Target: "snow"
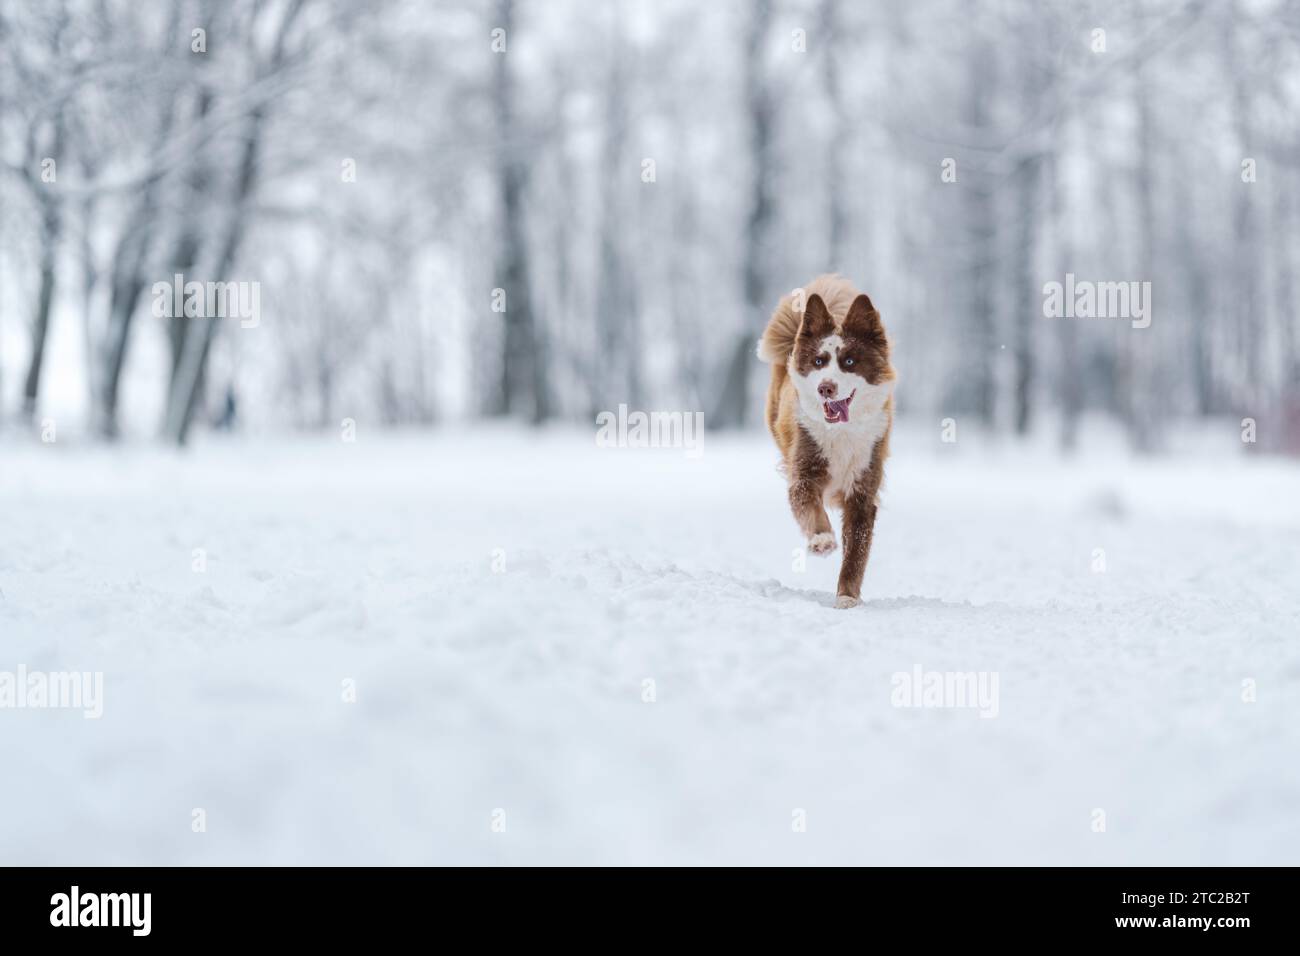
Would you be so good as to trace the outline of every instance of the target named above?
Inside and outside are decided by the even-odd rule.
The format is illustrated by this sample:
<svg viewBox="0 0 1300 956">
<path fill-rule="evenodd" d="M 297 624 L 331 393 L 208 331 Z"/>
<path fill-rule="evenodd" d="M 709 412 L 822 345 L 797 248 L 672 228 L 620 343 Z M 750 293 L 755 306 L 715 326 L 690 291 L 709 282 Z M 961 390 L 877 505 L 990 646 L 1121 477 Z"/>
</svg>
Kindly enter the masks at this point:
<svg viewBox="0 0 1300 956">
<path fill-rule="evenodd" d="M 62 709 L 0 709 L 5 788 L 0 825 L 0 862 L 11 864 L 455 863 L 1294 864 L 1300 779 L 1300 466 L 1226 451 L 1136 462 L 1111 451 L 1065 458 L 965 434 L 955 446 L 907 429 L 896 436 L 861 607 L 832 608 L 839 553 L 798 561 L 799 540 L 767 436 L 707 436 L 699 458 L 671 449 L 597 448 L 590 432 L 455 428 L 426 434 L 377 435 L 360 424 L 354 444 L 326 437 L 207 441 L 186 455 L 155 448 L 9 444 L 0 455 L 0 670 L 103 671 L 103 717 Z M 893 675 L 917 669 L 997 675 L 996 717 L 968 708 L 894 707 Z"/>
</svg>

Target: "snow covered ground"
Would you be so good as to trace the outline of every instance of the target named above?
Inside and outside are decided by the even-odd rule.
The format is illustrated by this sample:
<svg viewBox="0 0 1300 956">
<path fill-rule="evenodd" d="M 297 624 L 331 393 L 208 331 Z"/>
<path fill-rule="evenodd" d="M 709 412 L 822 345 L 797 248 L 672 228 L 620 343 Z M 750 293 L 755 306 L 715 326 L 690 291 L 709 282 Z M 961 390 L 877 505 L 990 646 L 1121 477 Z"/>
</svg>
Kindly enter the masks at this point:
<svg viewBox="0 0 1300 956">
<path fill-rule="evenodd" d="M 861 608 L 831 608 L 838 557 L 796 559 L 799 542 L 767 436 L 707 437 L 699 459 L 671 450 L 597 449 L 590 432 L 453 431 L 382 437 L 362 431 L 354 444 L 326 438 L 206 443 L 185 456 L 154 448 L 18 445 L 0 449 L 0 670 L 103 672 L 102 718 L 67 709 L 0 709 L 0 864 L 363 863 L 1298 863 L 1300 846 L 1300 466 L 1224 452 L 1137 463 L 1107 452 L 1067 460 L 965 437 L 955 446 L 907 431 L 897 438 Z M 996 674 L 996 717 L 974 708 L 894 707 L 897 672 Z"/>
</svg>

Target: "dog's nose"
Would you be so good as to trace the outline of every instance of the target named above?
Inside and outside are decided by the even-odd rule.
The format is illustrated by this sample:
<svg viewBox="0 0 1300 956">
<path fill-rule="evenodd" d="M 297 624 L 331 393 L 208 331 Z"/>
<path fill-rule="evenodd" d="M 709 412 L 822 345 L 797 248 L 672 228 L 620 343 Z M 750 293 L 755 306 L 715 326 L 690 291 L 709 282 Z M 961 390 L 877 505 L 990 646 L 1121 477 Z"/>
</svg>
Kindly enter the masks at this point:
<svg viewBox="0 0 1300 956">
<path fill-rule="evenodd" d="M 818 387 L 818 394 L 825 400 L 831 400 L 835 398 L 838 388 L 837 384 L 828 380 L 824 380 Z"/>
</svg>

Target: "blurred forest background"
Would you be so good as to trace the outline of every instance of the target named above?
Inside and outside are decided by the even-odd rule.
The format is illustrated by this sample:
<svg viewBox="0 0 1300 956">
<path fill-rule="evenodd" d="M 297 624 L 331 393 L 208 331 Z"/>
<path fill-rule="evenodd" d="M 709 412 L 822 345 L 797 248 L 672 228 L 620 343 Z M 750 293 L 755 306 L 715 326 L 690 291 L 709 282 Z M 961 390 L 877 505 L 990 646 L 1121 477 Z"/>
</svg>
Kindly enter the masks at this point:
<svg viewBox="0 0 1300 956">
<path fill-rule="evenodd" d="M 778 296 L 823 271 L 842 271 L 873 296 L 895 340 L 901 416 L 955 420 L 1074 447 L 1084 415 L 1113 419 L 1138 450 L 1159 450 L 1183 423 L 1257 419 L 1260 447 L 1300 452 L 1300 286 L 1300 5 L 1279 0 L 984 0 L 733 0 L 711 4 L 678 0 L 0 0 L 0 421 L 9 440 L 51 424 L 74 435 L 155 437 L 182 444 L 199 429 L 337 428 L 345 416 L 379 428 L 489 417 L 588 422 L 599 409 L 703 410 L 712 427 L 758 427 L 765 372 L 752 345 Z M 1084 280 L 1152 282 L 1152 324 L 1043 317 L 1043 285 L 1070 272 Z M 157 317 L 151 289 L 179 272 L 187 279 L 260 283 L 261 322 Z"/>
</svg>

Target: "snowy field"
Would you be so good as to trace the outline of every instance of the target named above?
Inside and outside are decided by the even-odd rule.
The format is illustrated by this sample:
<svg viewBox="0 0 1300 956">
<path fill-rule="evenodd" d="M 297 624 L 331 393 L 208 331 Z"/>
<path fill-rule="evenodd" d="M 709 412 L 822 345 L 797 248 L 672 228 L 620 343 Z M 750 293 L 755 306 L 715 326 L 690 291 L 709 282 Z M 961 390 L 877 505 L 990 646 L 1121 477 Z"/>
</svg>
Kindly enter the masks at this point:
<svg viewBox="0 0 1300 956">
<path fill-rule="evenodd" d="M 1226 452 L 1133 463 L 1120 454 L 1090 453 L 1073 461 L 966 438 L 955 447 L 909 432 L 897 438 L 861 608 L 831 608 L 839 554 L 797 566 L 798 537 L 767 436 L 708 437 L 698 460 L 672 450 L 596 449 L 590 432 L 450 431 L 426 435 L 204 443 L 193 451 L 9 443 L 0 455 L 0 670 L 103 672 L 102 718 L 67 709 L 0 709 L 0 864 L 462 863 L 1267 864 L 1300 863 L 1300 466 Z M 894 707 L 895 674 L 916 669 L 997 675 L 996 717 L 972 708 Z"/>
</svg>

